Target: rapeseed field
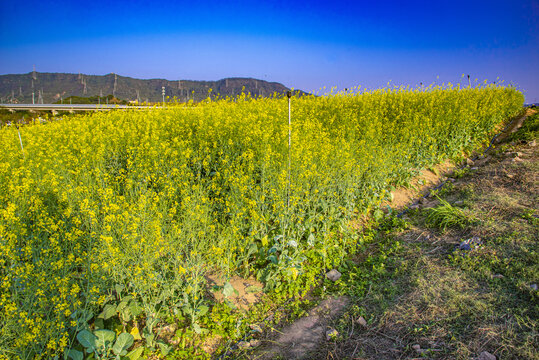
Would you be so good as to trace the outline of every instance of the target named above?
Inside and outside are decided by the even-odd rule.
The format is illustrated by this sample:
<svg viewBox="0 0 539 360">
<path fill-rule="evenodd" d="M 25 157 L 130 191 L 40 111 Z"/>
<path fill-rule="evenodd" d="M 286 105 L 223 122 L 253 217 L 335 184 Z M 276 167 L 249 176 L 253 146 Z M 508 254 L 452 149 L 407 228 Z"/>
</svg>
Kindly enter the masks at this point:
<svg viewBox="0 0 539 360">
<path fill-rule="evenodd" d="M 419 89 L 399 88 L 292 98 L 292 132 L 289 170 L 288 163 L 288 101 L 287 97 L 253 98 L 249 96 L 187 105 L 177 104 L 149 111 L 115 111 L 82 115 L 38 125 L 26 125 L 17 130 L 13 125 L 0 131 L 0 356 L 16 359 L 51 358 L 136 358 L 150 352 L 180 356 L 205 356 L 201 351 L 187 349 L 213 333 L 237 339 L 236 325 L 227 324 L 227 316 L 236 320 L 224 304 L 215 305 L 207 295 L 207 274 L 254 276 L 264 285 L 264 292 L 285 298 L 308 290 L 321 270 L 336 267 L 345 256 L 356 251 L 360 236 L 350 225 L 352 219 L 375 212 L 396 187 L 403 186 L 420 170 L 449 159 L 459 159 L 465 153 L 482 146 L 507 120 L 522 111 L 523 95 L 513 88 L 491 85 L 478 88 L 434 87 Z M 179 329 L 175 344 L 159 336 L 155 328 L 172 323 Z M 228 283 L 220 291 L 234 291 Z"/>
</svg>

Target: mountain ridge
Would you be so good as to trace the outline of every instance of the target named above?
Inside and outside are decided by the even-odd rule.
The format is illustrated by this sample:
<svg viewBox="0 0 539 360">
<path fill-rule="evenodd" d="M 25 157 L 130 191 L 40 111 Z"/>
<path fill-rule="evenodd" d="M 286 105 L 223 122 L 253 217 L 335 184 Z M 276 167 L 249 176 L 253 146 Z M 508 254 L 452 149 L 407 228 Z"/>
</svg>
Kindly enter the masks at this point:
<svg viewBox="0 0 539 360">
<path fill-rule="evenodd" d="M 234 97 L 244 92 L 256 96 L 268 97 L 275 93 L 283 94 L 291 90 L 282 84 L 253 78 L 237 77 L 226 78 L 214 81 L 188 80 L 169 80 L 160 78 L 146 79 L 140 79 L 111 73 L 104 75 L 94 75 L 67 73 L 30 72 L 25 74 L 10 74 L 0 75 L 0 102 L 33 103 L 52 103 L 71 96 L 83 97 L 112 95 L 117 98 L 130 101 L 147 102 L 162 102 L 162 87 L 165 87 L 165 97 L 170 101 L 174 98 L 179 101 L 184 102 L 191 100 L 198 101 L 205 99 L 209 96 Z M 297 93 L 304 94 L 301 90 Z"/>
</svg>

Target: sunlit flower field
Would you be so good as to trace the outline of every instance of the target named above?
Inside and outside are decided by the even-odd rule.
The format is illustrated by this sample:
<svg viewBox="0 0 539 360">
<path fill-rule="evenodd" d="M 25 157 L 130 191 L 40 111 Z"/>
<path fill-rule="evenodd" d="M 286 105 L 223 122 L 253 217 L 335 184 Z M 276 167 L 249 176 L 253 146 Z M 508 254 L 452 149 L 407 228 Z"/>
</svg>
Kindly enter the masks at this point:
<svg viewBox="0 0 539 360">
<path fill-rule="evenodd" d="M 179 104 L 148 111 L 117 111 L 85 114 L 43 124 L 20 127 L 23 150 L 15 126 L 0 129 L 0 355 L 9 358 L 77 358 L 91 354 L 102 359 L 133 354 L 133 341 L 163 354 L 171 350 L 155 336 L 155 324 L 172 323 L 190 330 L 178 336 L 202 336 L 216 311 L 205 293 L 205 274 L 253 276 L 264 284 L 266 293 L 287 293 L 301 291 L 313 284 L 319 271 L 335 266 L 357 248 L 358 234 L 350 225 L 352 219 L 377 209 L 395 187 L 404 186 L 420 170 L 482 146 L 509 118 L 521 111 L 524 96 L 513 88 L 490 85 L 479 88 L 433 87 L 422 89 L 385 89 L 374 91 L 291 98 L 292 130 L 290 160 L 290 183 L 288 191 L 288 101 L 287 97 L 255 98 L 245 95 L 233 100 L 220 100 L 187 105 Z M 109 335 L 109 345 L 97 343 Z"/>
</svg>

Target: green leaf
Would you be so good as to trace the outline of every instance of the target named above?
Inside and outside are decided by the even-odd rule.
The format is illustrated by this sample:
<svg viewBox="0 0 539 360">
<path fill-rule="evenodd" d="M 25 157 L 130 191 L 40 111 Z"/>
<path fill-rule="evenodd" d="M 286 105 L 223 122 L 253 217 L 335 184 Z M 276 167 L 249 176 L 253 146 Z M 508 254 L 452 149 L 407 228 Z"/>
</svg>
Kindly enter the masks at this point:
<svg viewBox="0 0 539 360">
<path fill-rule="evenodd" d="M 223 290 L 223 294 L 225 297 L 229 297 L 234 293 L 234 289 L 232 285 L 228 282 L 224 284 Z"/>
<path fill-rule="evenodd" d="M 70 349 L 68 352 L 68 358 L 69 358 L 73 360 L 83 360 L 83 354 L 82 352 L 75 349 Z"/>
<path fill-rule="evenodd" d="M 159 342 L 157 343 L 163 356 L 165 356 L 169 353 L 172 348 L 173 347 L 162 342 Z"/>
<path fill-rule="evenodd" d="M 102 318 L 96 318 L 93 325 L 95 329 L 103 329 L 105 328 L 104 321 Z"/>
<path fill-rule="evenodd" d="M 193 323 L 193 328 L 196 333 L 199 334 L 202 332 L 202 328 L 196 323 Z"/>
<path fill-rule="evenodd" d="M 144 347 L 141 346 L 133 350 L 126 355 L 126 357 L 130 360 L 138 360 L 141 356 L 144 350 Z"/>
<path fill-rule="evenodd" d="M 77 339 L 82 346 L 90 353 L 95 351 L 97 338 L 94 334 L 87 330 L 82 330 L 76 335 Z"/>
<path fill-rule="evenodd" d="M 95 340 L 96 347 L 101 349 L 103 348 L 105 349 L 110 347 L 114 341 L 116 337 L 116 333 L 113 331 L 104 329 L 94 330 L 94 334 L 97 338 L 96 342 Z"/>
<path fill-rule="evenodd" d="M 117 306 L 114 304 L 106 304 L 102 313 L 97 317 L 105 319 L 106 320 L 112 317 L 116 314 L 117 310 Z"/>
<path fill-rule="evenodd" d="M 202 316 L 203 316 L 208 312 L 209 308 L 208 306 L 204 305 L 203 305 L 198 308 L 198 312 L 197 316 L 201 317 Z"/>
<path fill-rule="evenodd" d="M 278 260 L 276 256 L 272 255 L 271 254 L 268 258 L 268 260 L 269 260 L 274 264 L 278 264 Z"/>
<path fill-rule="evenodd" d="M 113 352 L 117 355 L 124 355 L 127 353 L 127 349 L 132 346 L 134 342 L 134 338 L 133 335 L 124 332 L 119 335 L 112 349 Z"/>
<path fill-rule="evenodd" d="M 258 252 L 258 248 L 256 244 L 254 243 L 252 243 L 249 248 L 247 255 L 248 256 L 249 256 Z"/>
<path fill-rule="evenodd" d="M 132 300 L 129 305 L 130 314 L 134 317 L 138 316 L 143 310 L 142 307 L 139 306 L 136 301 Z"/>
<path fill-rule="evenodd" d="M 120 284 L 116 284 L 114 287 L 117 294 L 121 294 L 121 293 L 125 288 L 125 286 Z"/>
<path fill-rule="evenodd" d="M 119 313 L 121 313 L 127 306 L 129 302 L 129 301 L 124 299 L 117 305 L 116 310 Z"/>
</svg>

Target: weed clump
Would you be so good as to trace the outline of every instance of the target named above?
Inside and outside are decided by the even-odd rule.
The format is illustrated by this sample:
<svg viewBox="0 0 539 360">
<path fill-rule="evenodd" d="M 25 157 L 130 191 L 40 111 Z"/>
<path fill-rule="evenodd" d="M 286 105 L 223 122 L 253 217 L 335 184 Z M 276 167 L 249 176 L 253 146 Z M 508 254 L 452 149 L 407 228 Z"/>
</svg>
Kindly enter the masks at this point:
<svg viewBox="0 0 539 360">
<path fill-rule="evenodd" d="M 426 224 L 431 227 L 435 227 L 444 231 L 448 228 L 454 227 L 458 227 L 462 229 L 469 225 L 477 222 L 477 219 L 470 211 L 453 206 L 445 200 L 439 198 L 440 204 L 438 207 L 427 209 L 428 212 L 426 220 Z"/>
</svg>

